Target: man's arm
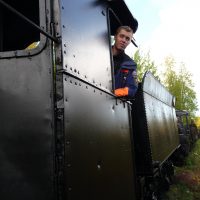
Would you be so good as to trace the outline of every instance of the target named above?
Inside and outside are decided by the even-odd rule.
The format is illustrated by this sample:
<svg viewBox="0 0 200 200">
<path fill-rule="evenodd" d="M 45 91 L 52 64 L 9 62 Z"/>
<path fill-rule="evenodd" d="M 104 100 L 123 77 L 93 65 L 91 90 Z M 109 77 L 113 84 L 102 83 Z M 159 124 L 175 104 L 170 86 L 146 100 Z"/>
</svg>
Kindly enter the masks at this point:
<svg viewBox="0 0 200 200">
<path fill-rule="evenodd" d="M 136 65 L 134 61 L 130 60 L 129 60 L 122 63 L 122 67 L 119 70 L 115 76 L 115 90 L 114 92 L 116 96 L 123 97 L 123 96 L 133 98 L 137 90 L 138 86 L 137 76 Z"/>
<path fill-rule="evenodd" d="M 137 73 L 136 72 L 135 70 L 129 70 L 127 76 L 125 77 L 121 77 L 121 79 L 126 79 L 124 80 L 120 80 L 126 82 L 123 84 L 122 82 L 121 87 L 115 89 L 114 93 L 116 94 L 114 95 L 121 97 L 126 96 L 131 98 L 134 97 L 135 94 L 137 90 L 138 86 L 137 82 L 136 77 L 133 76 Z"/>
</svg>

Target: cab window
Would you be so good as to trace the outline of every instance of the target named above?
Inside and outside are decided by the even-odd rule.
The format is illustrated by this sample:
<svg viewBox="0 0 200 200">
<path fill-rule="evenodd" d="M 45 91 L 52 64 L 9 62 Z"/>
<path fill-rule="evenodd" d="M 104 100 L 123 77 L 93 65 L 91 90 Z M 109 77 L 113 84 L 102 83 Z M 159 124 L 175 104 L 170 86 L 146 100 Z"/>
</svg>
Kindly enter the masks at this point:
<svg viewBox="0 0 200 200">
<path fill-rule="evenodd" d="M 33 27 L 30 23 L 26 22 L 23 18 L 23 17 L 18 16 L 21 14 L 33 22 L 38 25 L 40 25 L 39 10 L 39 0 L 2 0 L 9 6 L 7 7 L 4 5 L 0 4 L 0 51 L 2 52 L 9 51 L 22 50 L 28 48 L 33 48 L 37 46 L 39 41 L 40 41 L 40 32 Z"/>
</svg>

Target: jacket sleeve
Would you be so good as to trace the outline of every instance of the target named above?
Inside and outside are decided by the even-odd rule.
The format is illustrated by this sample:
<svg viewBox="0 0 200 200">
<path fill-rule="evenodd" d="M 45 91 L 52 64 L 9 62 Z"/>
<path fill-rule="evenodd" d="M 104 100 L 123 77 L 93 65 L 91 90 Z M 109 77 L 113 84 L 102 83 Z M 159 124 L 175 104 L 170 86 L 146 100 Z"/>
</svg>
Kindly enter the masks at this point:
<svg viewBox="0 0 200 200">
<path fill-rule="evenodd" d="M 136 75 L 136 70 L 128 70 L 128 74 L 127 74 L 126 79 L 123 84 L 122 81 L 116 80 L 117 82 L 121 82 L 121 84 L 118 84 L 118 88 L 117 86 L 114 92 L 116 94 L 114 95 L 121 97 L 126 96 L 130 98 L 133 98 L 137 90 L 138 86 L 136 78 L 137 78 Z M 124 77 L 120 76 L 122 77 L 121 79 Z"/>
</svg>

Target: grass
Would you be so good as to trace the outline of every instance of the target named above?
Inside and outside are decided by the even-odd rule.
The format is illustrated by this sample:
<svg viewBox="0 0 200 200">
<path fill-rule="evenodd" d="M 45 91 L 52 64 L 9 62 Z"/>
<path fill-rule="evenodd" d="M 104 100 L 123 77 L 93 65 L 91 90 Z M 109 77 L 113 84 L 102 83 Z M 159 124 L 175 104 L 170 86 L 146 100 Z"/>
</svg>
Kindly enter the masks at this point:
<svg viewBox="0 0 200 200">
<path fill-rule="evenodd" d="M 192 150 L 189 155 L 185 160 L 185 162 L 184 166 L 175 168 L 175 178 L 173 186 L 172 184 L 169 191 L 167 192 L 166 197 L 167 200 L 200 200 L 200 138 L 195 144 Z"/>
</svg>

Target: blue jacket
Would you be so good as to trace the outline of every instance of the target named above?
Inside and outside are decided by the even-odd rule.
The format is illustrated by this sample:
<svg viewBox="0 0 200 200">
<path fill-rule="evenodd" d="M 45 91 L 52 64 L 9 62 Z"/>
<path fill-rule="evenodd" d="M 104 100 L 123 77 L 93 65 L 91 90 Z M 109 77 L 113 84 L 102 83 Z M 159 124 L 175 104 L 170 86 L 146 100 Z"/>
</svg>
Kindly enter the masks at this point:
<svg viewBox="0 0 200 200">
<path fill-rule="evenodd" d="M 122 63 L 120 68 L 115 75 L 115 94 L 118 96 L 126 96 L 130 98 L 134 97 L 134 96 L 136 92 L 138 87 L 137 80 L 137 73 L 136 69 L 137 67 L 136 63 L 132 60 L 127 60 L 129 61 L 125 61 Z"/>
</svg>

